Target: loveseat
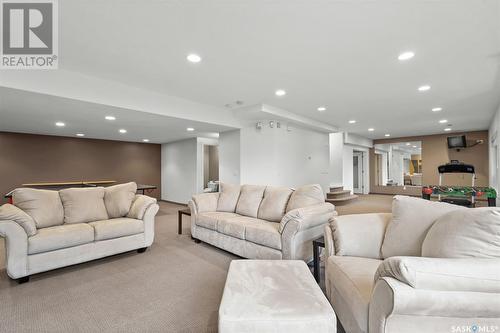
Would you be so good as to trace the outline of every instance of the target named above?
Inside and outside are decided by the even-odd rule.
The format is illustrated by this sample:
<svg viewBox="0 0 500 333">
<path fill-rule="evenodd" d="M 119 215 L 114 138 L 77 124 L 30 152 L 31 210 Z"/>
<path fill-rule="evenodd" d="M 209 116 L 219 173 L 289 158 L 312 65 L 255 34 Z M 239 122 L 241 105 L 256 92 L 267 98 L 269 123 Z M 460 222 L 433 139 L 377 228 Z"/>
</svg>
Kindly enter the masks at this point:
<svg viewBox="0 0 500 333">
<path fill-rule="evenodd" d="M 111 255 L 137 249 L 142 252 L 152 244 L 154 236 L 154 218 L 159 208 L 155 199 L 144 195 L 136 195 L 137 185 L 133 183 L 126 183 L 105 188 L 101 187 L 89 188 L 72 188 L 56 191 L 26 188 L 18 188 L 12 193 L 13 204 L 6 204 L 0 207 L 0 235 L 6 239 L 6 266 L 9 277 L 26 283 L 30 275 Z"/>
<path fill-rule="evenodd" d="M 393 201 L 392 213 L 347 215 L 335 217 L 331 224 L 325 227 L 326 272 L 325 281 L 327 295 L 346 333 L 413 332 L 497 332 L 500 327 L 500 208 L 466 208 L 449 204 L 402 196 L 396 196 Z"/>
<path fill-rule="evenodd" d="M 282 187 L 251 185 L 236 185 L 220 183 L 220 192 L 194 195 L 189 203 L 191 211 L 191 235 L 196 240 L 205 242 L 245 258 L 254 259 L 302 259 L 308 262 L 312 257 L 312 240 L 319 237 L 323 234 L 323 228 L 336 214 L 334 206 L 325 202 L 323 190 L 320 185 L 306 185 L 295 190 Z"/>
</svg>

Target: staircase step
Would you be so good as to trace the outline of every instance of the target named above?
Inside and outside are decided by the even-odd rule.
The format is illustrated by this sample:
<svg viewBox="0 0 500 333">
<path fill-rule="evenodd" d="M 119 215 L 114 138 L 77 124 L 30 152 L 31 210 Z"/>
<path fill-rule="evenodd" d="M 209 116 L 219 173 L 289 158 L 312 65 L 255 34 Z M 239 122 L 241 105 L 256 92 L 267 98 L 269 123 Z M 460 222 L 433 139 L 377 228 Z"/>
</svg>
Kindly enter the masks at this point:
<svg viewBox="0 0 500 333">
<path fill-rule="evenodd" d="M 352 193 L 351 192 L 350 190 L 343 190 L 339 191 L 331 192 L 327 193 L 327 198 L 336 199 L 334 198 L 339 198 L 343 197 L 348 196 Z"/>
<path fill-rule="evenodd" d="M 336 204 L 348 202 L 357 198 L 359 197 L 356 195 L 348 195 L 350 196 L 346 196 L 338 198 L 328 198 L 327 197 L 326 202 L 329 202 L 333 204 Z"/>
<path fill-rule="evenodd" d="M 333 186 L 335 187 L 330 187 L 330 192 L 336 192 L 345 190 L 343 188 L 343 186 Z"/>
</svg>

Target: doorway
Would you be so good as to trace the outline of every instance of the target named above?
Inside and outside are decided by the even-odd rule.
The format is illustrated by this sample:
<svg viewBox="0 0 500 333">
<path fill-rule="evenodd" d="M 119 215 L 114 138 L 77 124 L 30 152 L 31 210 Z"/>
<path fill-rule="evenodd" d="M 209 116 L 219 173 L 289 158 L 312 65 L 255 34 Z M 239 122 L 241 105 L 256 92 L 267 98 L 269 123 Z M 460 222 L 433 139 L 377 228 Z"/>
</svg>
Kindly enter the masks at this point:
<svg viewBox="0 0 500 333">
<path fill-rule="evenodd" d="M 362 194 L 363 194 L 364 190 L 364 169 L 363 156 L 364 152 L 360 151 L 353 151 L 353 193 Z"/>
<path fill-rule="evenodd" d="M 219 191 L 218 190 L 217 184 L 219 180 L 219 161 L 218 146 L 214 145 L 203 145 L 203 188 L 205 192 Z"/>
</svg>

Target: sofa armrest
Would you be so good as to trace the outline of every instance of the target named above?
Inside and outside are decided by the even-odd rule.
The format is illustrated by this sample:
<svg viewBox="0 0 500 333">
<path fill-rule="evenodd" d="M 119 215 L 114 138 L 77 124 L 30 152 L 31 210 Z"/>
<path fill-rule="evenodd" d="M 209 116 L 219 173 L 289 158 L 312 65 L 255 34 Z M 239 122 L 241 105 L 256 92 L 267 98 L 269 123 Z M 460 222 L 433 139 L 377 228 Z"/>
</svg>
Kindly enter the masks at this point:
<svg viewBox="0 0 500 333">
<path fill-rule="evenodd" d="M 27 275 L 27 266 L 28 244 L 28 236 L 25 230 L 17 222 L 1 220 L 0 223 L 0 236 L 5 238 L 6 258 L 6 266 L 8 275 L 12 278 L 16 279 Z"/>
<path fill-rule="evenodd" d="M 409 327 L 418 328 L 418 331 L 433 332 L 451 332 L 452 326 L 461 325 L 468 326 L 472 324 L 483 325 L 498 325 L 500 321 L 500 294 L 492 293 L 457 291 L 448 291 L 416 289 L 394 278 L 384 277 L 377 281 L 371 296 L 369 311 L 369 332 L 405 332 Z M 466 332 L 457 330 L 453 332 Z"/>
<path fill-rule="evenodd" d="M 37 228 L 35 223 L 32 217 L 19 208 L 11 204 L 5 204 L 0 207 L 0 220 L 4 220 L 11 221 L 18 223 L 26 232 L 29 236 L 34 236 L 37 232 Z"/>
<path fill-rule="evenodd" d="M 154 224 L 156 215 L 159 210 L 159 205 L 155 203 L 150 205 L 146 208 L 143 218 L 144 223 L 145 245 L 146 247 L 150 246 L 153 243 L 154 239 L 155 229 Z"/>
<path fill-rule="evenodd" d="M 391 277 L 416 289 L 448 291 L 481 292 L 486 293 L 500 293 L 500 259 L 480 258 L 437 258 L 415 257 L 391 257 L 383 261 L 380 265 L 375 275 L 375 281 L 384 277 Z"/>
<path fill-rule="evenodd" d="M 205 193 L 197 194 L 193 195 L 190 206 L 196 208 L 190 213 L 197 214 L 203 212 L 213 212 L 217 211 L 217 206 L 220 192 L 211 192 L 209 193 Z"/>
<path fill-rule="evenodd" d="M 330 256 L 335 255 L 335 248 L 332 231 L 330 224 L 328 224 L 324 226 L 324 230 L 325 250 L 324 254 L 325 256 L 325 260 L 330 257 Z"/>
<path fill-rule="evenodd" d="M 288 212 L 282 219 L 280 223 L 279 232 L 283 234 L 286 229 L 291 228 L 297 231 L 310 229 L 316 226 L 322 225 L 328 223 L 337 214 L 334 205 L 328 203 L 321 203 L 321 204 L 300 208 L 294 209 Z"/>
<path fill-rule="evenodd" d="M 157 204 L 157 200 L 154 198 L 144 195 L 137 194 L 139 195 L 135 195 L 135 197 L 128 214 L 127 213 L 127 217 L 136 219 L 143 220 L 145 214 L 147 209 L 152 205 L 153 205 Z"/>
<path fill-rule="evenodd" d="M 324 227 L 336 214 L 333 204 L 323 203 L 321 204 L 292 210 L 285 215 L 280 223 L 279 232 L 281 232 L 282 250 L 283 259 L 301 259 L 307 261 L 311 260 L 312 256 L 312 241 L 323 234 Z"/>
<path fill-rule="evenodd" d="M 359 214 L 336 216 L 330 224 L 332 232 L 333 244 L 335 251 L 335 255 L 344 256 L 354 256 L 372 258 L 377 259 L 381 258 L 381 249 L 385 233 L 386 227 L 392 218 L 392 214 L 388 213 L 370 213 L 368 214 Z"/>
</svg>

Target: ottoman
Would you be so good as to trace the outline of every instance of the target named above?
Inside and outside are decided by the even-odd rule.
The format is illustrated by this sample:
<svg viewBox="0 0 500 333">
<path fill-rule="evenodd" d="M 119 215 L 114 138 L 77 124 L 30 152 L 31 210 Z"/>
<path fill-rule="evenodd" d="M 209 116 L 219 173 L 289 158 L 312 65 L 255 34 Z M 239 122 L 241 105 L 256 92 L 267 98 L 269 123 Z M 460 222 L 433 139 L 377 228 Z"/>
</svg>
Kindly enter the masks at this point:
<svg viewBox="0 0 500 333">
<path fill-rule="evenodd" d="M 221 303 L 219 310 L 219 333 L 234 333 L 257 332 L 261 333 L 274 332 L 292 333 L 297 332 L 336 333 L 336 316 L 330 304 L 317 284 L 305 262 L 298 260 L 233 260 L 230 265 Z"/>
</svg>

